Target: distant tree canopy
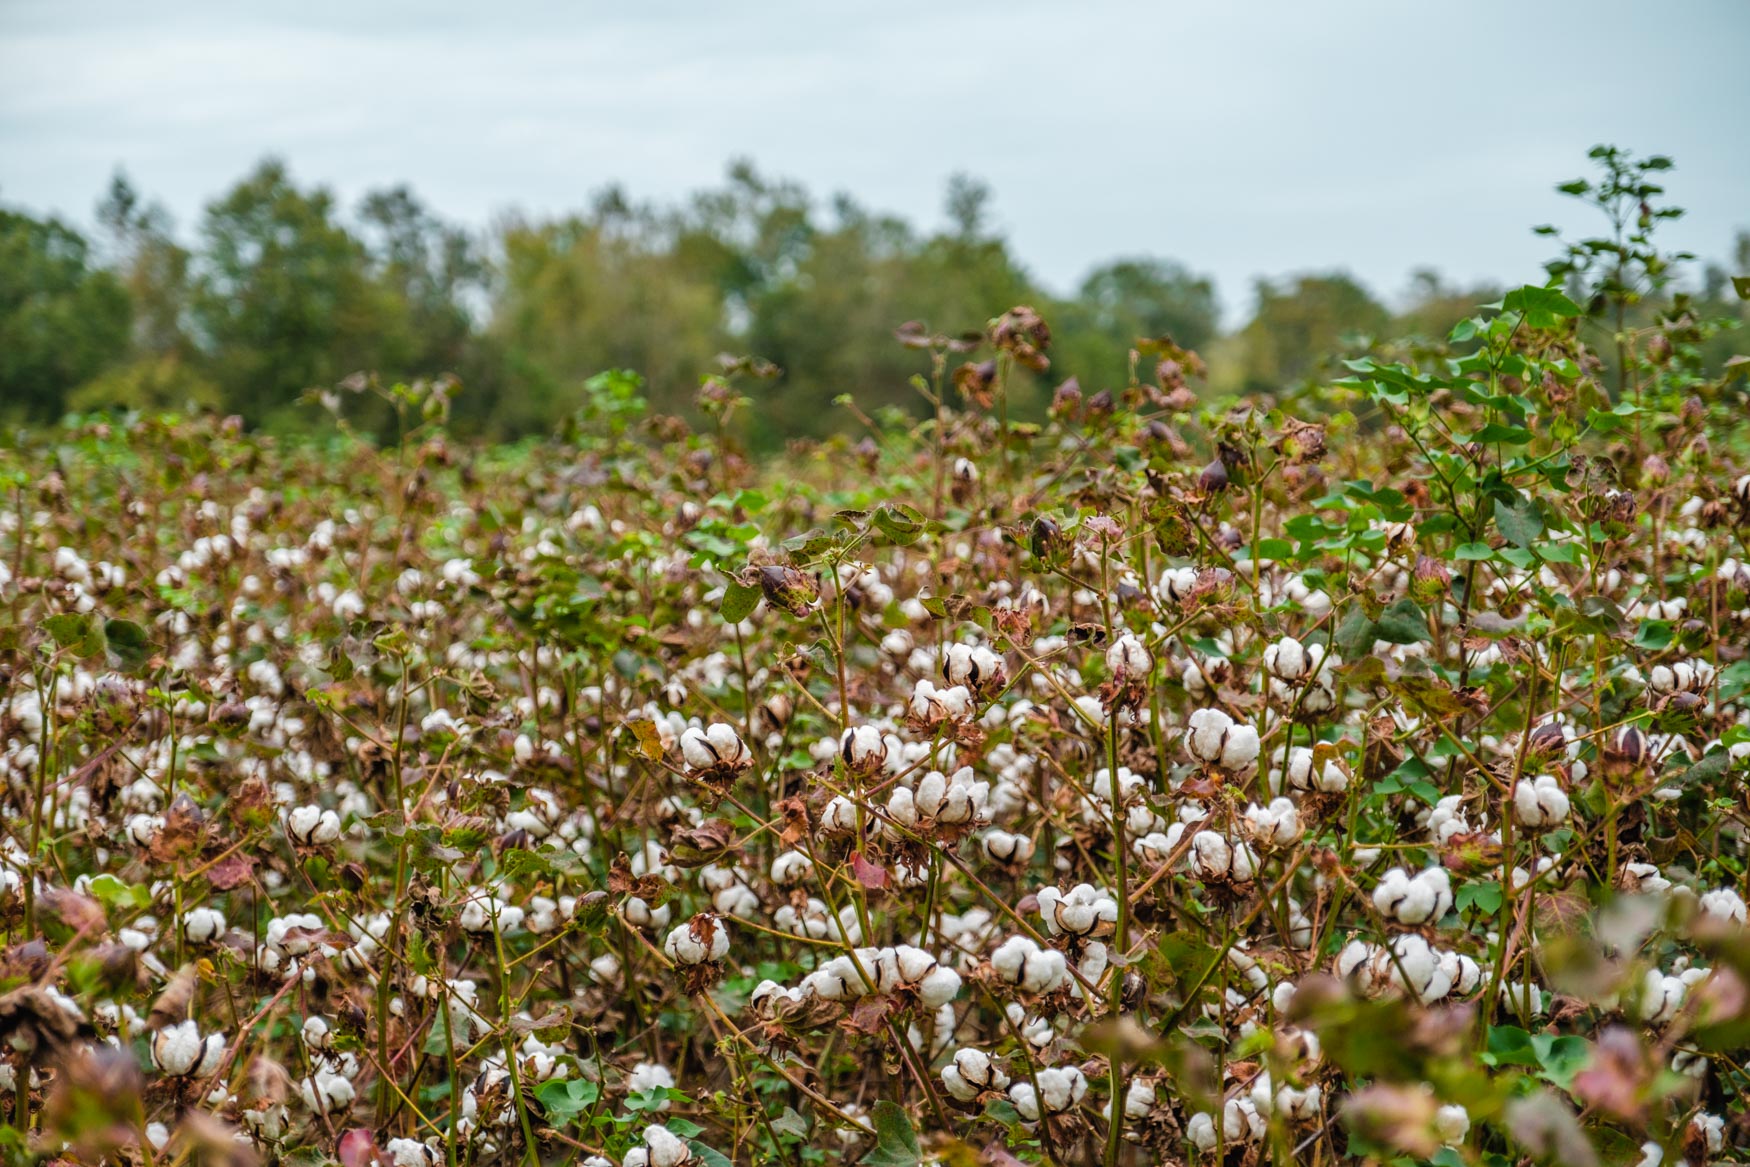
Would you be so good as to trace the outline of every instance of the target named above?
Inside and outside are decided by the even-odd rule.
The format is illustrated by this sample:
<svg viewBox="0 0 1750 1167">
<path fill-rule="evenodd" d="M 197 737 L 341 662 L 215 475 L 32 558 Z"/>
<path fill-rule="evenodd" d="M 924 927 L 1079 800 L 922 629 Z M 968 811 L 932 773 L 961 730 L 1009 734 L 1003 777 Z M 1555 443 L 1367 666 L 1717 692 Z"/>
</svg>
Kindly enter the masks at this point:
<svg viewBox="0 0 1750 1167">
<path fill-rule="evenodd" d="M 1223 337 L 1215 284 L 1171 259 L 1130 255 L 1095 268 L 1067 298 L 1042 290 L 991 224 L 989 188 L 963 176 L 948 184 L 944 226 L 930 233 L 840 195 L 821 204 L 802 188 L 737 162 L 720 185 L 674 207 L 638 203 L 617 187 L 600 191 L 585 209 L 552 218 L 510 217 L 484 236 L 443 221 L 404 186 L 373 192 L 347 209 L 325 188 L 299 186 L 283 162 L 269 158 L 207 207 L 186 245 L 119 174 L 99 205 L 94 240 L 57 220 L 0 209 L 0 419 L 49 420 L 68 408 L 215 408 L 276 429 L 308 424 L 302 397 L 365 370 L 390 380 L 455 373 L 465 385 L 453 415 L 464 432 L 499 438 L 544 431 L 577 407 L 583 380 L 608 367 L 639 369 L 657 410 L 683 413 L 720 352 L 760 356 L 782 369 L 751 415 L 754 441 L 767 446 L 844 427 L 850 417 L 831 403 L 849 393 L 863 410 L 918 407 L 908 379 L 929 369 L 928 356 L 894 342 L 893 329 L 915 319 L 937 334 L 974 330 L 1015 304 L 1035 305 L 1053 328 L 1052 369 L 1013 388 L 1019 412 L 1041 410 L 1053 384 L 1072 375 L 1090 392 L 1127 383 L 1133 342 L 1158 335 L 1213 354 L 1214 380 L 1224 388 L 1264 392 L 1326 375 L 1329 354 L 1389 333 L 1439 338 L 1490 290 L 1450 288 L 1432 272 L 1415 275 L 1403 311 L 1394 314 L 1347 274 L 1326 272 L 1258 283 L 1251 319 Z M 1706 296 L 1731 300 L 1723 274 L 1713 273 Z M 362 404 L 361 424 L 387 424 L 387 417 Z"/>
</svg>

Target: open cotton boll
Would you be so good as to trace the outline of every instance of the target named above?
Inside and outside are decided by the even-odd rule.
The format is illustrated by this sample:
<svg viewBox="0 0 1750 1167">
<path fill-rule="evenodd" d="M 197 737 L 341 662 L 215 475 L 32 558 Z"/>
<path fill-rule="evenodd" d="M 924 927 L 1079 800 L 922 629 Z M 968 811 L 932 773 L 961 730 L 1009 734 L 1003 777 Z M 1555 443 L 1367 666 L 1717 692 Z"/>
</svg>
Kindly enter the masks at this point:
<svg viewBox="0 0 1750 1167">
<path fill-rule="evenodd" d="M 689 727 L 681 736 L 680 743 L 683 759 L 693 770 L 708 770 L 717 768 L 744 769 L 752 765 L 752 756 L 732 726 L 722 723 L 714 723 L 706 727 Z"/>
<path fill-rule="evenodd" d="M 986 1091 L 1002 1091 L 1010 1085 L 1010 1079 L 984 1051 L 971 1048 L 958 1049 L 940 1072 L 940 1077 L 950 1094 L 958 1101 L 970 1102 Z"/>
<path fill-rule="evenodd" d="M 1401 923 L 1413 926 L 1440 920 L 1450 909 L 1453 901 L 1449 875 L 1444 868 L 1431 867 L 1412 877 L 1401 867 L 1388 870 L 1374 891 L 1373 904 L 1380 914 Z"/>
<path fill-rule="evenodd" d="M 1521 825 L 1533 829 L 1549 829 L 1560 825 L 1567 820 L 1570 808 L 1568 796 L 1553 775 L 1541 775 L 1529 781 L 1522 779 L 1516 784 L 1514 791 L 1514 809 L 1516 821 Z"/>
<path fill-rule="evenodd" d="M 1734 924 L 1742 926 L 1746 923 L 1747 913 L 1745 900 L 1735 891 L 1729 888 L 1723 888 L 1703 893 L 1698 900 L 1698 908 L 1706 919 L 1717 924 Z"/>
<path fill-rule="evenodd" d="M 1457 1146 L 1463 1143 L 1470 1130 L 1471 1122 L 1468 1112 L 1464 1106 L 1456 1104 L 1442 1105 L 1436 1110 L 1433 1120 L 1434 1133 L 1445 1146 Z"/>
<path fill-rule="evenodd" d="M 730 945 L 728 931 L 722 920 L 713 913 L 700 913 L 670 931 L 664 943 L 664 953 L 678 965 L 691 966 L 724 959 L 728 954 Z"/>
<path fill-rule="evenodd" d="M 1067 965 L 1064 955 L 1055 949 L 1043 949 L 1028 936 L 1018 935 L 1009 938 L 993 952 L 990 958 L 991 964 L 1000 979 L 1027 992 L 1043 994 L 1058 988 L 1067 977 Z"/>
<path fill-rule="evenodd" d="M 1153 667 L 1153 657 L 1140 639 L 1133 634 L 1126 632 L 1118 637 L 1107 650 L 1105 658 L 1109 672 L 1118 679 L 1132 680 L 1145 678 Z"/>
<path fill-rule="evenodd" d="M 1249 835 L 1261 848 L 1289 847 L 1301 837 L 1302 827 L 1296 805 L 1287 797 L 1274 798 L 1265 808 L 1250 803 L 1245 812 L 1246 828 Z"/>
</svg>

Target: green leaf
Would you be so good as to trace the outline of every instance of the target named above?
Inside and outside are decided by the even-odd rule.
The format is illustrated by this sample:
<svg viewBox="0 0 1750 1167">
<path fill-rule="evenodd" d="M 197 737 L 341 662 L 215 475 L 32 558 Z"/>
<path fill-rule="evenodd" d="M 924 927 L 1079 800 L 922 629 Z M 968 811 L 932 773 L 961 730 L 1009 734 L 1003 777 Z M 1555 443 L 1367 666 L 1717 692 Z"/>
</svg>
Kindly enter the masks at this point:
<svg viewBox="0 0 1750 1167">
<path fill-rule="evenodd" d="M 1476 542 L 1468 542 L 1459 545 L 1454 551 L 1453 556 L 1455 560 L 1464 561 L 1486 561 L 1494 557 L 1494 549 L 1486 543 Z"/>
<path fill-rule="evenodd" d="M 732 1161 L 720 1152 L 706 1144 L 694 1138 L 687 1138 L 687 1144 L 696 1159 L 710 1167 L 733 1167 Z M 672 1128 L 674 1124 L 672 1120 L 667 1125 Z"/>
<path fill-rule="evenodd" d="M 1750 276 L 1735 276 L 1730 279 L 1733 287 L 1740 300 L 1750 300 Z"/>
<path fill-rule="evenodd" d="M 1374 641 L 1378 639 L 1373 621 L 1369 619 L 1361 606 L 1356 604 L 1350 611 L 1333 635 L 1332 643 L 1345 659 L 1353 660 L 1368 654 Z"/>
<path fill-rule="evenodd" d="M 1498 1066 L 1507 1065 L 1540 1066 L 1540 1061 L 1531 1041 L 1531 1035 L 1524 1030 L 1513 1026 L 1493 1026 L 1488 1030 L 1486 1050 L 1481 1058 L 1488 1064 Z"/>
<path fill-rule="evenodd" d="M 103 632 L 109 649 L 119 659 L 124 670 L 131 672 L 140 670 L 151 656 L 151 645 L 144 627 L 131 621 L 116 619 L 104 621 Z"/>
<path fill-rule="evenodd" d="M 874 512 L 872 522 L 891 542 L 904 546 L 915 542 L 924 530 L 925 518 L 921 512 L 904 503 L 890 502 L 884 504 Z"/>
<path fill-rule="evenodd" d="M 754 586 L 748 586 L 733 580 L 727 584 L 720 606 L 720 614 L 727 623 L 736 624 L 745 619 L 755 610 L 762 596 L 761 588 Z"/>
<path fill-rule="evenodd" d="M 1529 548 L 1533 541 L 1544 531 L 1544 523 L 1534 500 L 1516 492 L 1510 497 L 1497 497 L 1493 505 L 1496 524 L 1502 535 L 1518 547 Z"/>
<path fill-rule="evenodd" d="M 1506 311 L 1520 313 L 1529 327 L 1540 329 L 1558 328 L 1563 320 L 1580 316 L 1582 312 L 1579 306 L 1557 289 L 1527 285 L 1506 294 L 1502 306 Z"/>
<path fill-rule="evenodd" d="M 549 1114 L 565 1119 L 588 1110 L 599 1098 L 600 1089 L 597 1083 L 584 1079 L 551 1080 L 542 1084 L 535 1092 L 538 1099 Z"/>
<path fill-rule="evenodd" d="M 1485 915 L 1492 915 L 1498 912 L 1502 902 L 1503 892 L 1500 883 L 1487 881 L 1475 881 L 1466 883 L 1459 887 L 1455 896 L 1455 905 L 1461 911 L 1474 906 Z"/>
<path fill-rule="evenodd" d="M 1570 1089 L 1576 1075 L 1591 1059 L 1591 1047 L 1584 1038 L 1570 1035 L 1543 1034 L 1531 1035 L 1530 1042 L 1547 1079 L 1564 1089 Z"/>
<path fill-rule="evenodd" d="M 917 1135 L 905 1110 L 891 1101 L 881 1100 L 874 1105 L 872 1112 L 872 1124 L 876 1133 L 876 1145 L 859 1161 L 868 1167 L 918 1167 L 921 1162 L 921 1151 Z"/>
<path fill-rule="evenodd" d="M 1407 597 L 1402 597 L 1387 608 L 1374 623 L 1374 639 L 1397 645 L 1405 645 L 1431 639 L 1426 615 L 1416 603 Z"/>
<path fill-rule="evenodd" d="M 59 647 L 69 649 L 81 658 L 95 657 L 104 651 L 105 645 L 103 629 L 96 617 L 88 614 L 64 613 L 44 619 L 43 626 Z"/>
</svg>

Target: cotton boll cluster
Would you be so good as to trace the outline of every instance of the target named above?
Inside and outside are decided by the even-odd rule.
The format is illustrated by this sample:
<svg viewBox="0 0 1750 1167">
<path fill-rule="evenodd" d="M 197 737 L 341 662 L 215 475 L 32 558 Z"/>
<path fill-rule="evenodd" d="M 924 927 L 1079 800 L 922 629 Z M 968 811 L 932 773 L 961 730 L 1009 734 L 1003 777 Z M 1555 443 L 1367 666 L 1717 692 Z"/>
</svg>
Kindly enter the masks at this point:
<svg viewBox="0 0 1750 1167">
<path fill-rule="evenodd" d="M 828 961 L 804 978 L 796 991 L 799 997 L 814 997 L 828 1001 L 853 1001 L 866 995 L 892 993 L 902 989 L 914 992 L 923 1008 L 935 1009 L 952 1001 L 959 992 L 962 982 L 959 974 L 927 951 L 910 945 L 899 945 L 894 947 L 862 947 Z"/>
<path fill-rule="evenodd" d="M 1368 996 L 1389 992 L 1405 992 L 1420 1002 L 1429 1003 L 1451 996 L 1464 997 L 1476 991 L 1484 982 L 1484 971 L 1476 960 L 1466 955 L 1436 948 L 1418 934 L 1400 934 L 1385 948 L 1354 939 L 1339 953 L 1335 970 L 1338 976 L 1355 984 Z"/>
</svg>

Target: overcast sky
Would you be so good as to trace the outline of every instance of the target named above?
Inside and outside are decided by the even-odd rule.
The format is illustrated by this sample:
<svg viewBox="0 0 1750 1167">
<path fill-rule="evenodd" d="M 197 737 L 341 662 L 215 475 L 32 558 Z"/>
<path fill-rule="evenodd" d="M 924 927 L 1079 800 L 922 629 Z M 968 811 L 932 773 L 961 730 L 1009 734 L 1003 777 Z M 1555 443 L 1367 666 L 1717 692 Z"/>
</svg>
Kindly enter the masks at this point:
<svg viewBox="0 0 1750 1167">
<path fill-rule="evenodd" d="M 947 176 L 965 170 L 993 185 L 995 218 L 1033 273 L 1065 291 L 1094 263 L 1129 253 L 1172 256 L 1215 276 L 1230 314 L 1247 310 L 1255 276 L 1345 267 L 1388 296 L 1402 291 L 1412 268 L 1431 264 L 1457 280 L 1532 280 L 1550 247 L 1527 230 L 1540 221 L 1591 227 L 1551 186 L 1586 170 L 1585 149 L 1602 140 L 1676 157 L 1670 188 L 1691 215 L 1669 233 L 1673 244 L 1723 258 L 1737 229 L 1750 227 L 1750 4 L 1744 0 L 1413 3 L 1070 0 L 1004 2 L 773 0 L 734 3 L 320 0 L 268 4 L 242 0 L 0 0 L 0 201 L 83 221 L 118 164 L 191 233 L 201 207 L 267 152 L 286 157 L 300 181 L 328 183 L 346 197 L 405 180 L 446 216 L 484 226 L 510 207 L 538 213 L 580 206 L 594 188 L 618 181 L 640 198 L 671 199 L 720 180 L 727 160 L 741 155 L 826 197 L 833 191 L 938 226 Z"/>
</svg>

